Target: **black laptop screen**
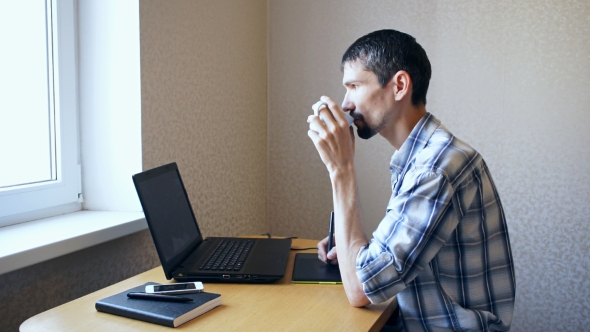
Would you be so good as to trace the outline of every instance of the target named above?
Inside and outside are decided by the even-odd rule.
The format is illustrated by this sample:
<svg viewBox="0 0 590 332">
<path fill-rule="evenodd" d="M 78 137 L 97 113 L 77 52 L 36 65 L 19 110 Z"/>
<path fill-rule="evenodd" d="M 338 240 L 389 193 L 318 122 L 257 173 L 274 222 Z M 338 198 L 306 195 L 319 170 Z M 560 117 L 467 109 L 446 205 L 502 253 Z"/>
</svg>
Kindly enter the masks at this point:
<svg viewBox="0 0 590 332">
<path fill-rule="evenodd" d="M 200 234 L 177 170 L 172 170 L 142 181 L 136 184 L 140 193 L 143 208 L 145 213 L 149 220 L 151 230 L 158 247 L 163 255 L 166 262 L 169 262 L 173 258 L 184 250 L 198 238 L 200 238 Z"/>
</svg>

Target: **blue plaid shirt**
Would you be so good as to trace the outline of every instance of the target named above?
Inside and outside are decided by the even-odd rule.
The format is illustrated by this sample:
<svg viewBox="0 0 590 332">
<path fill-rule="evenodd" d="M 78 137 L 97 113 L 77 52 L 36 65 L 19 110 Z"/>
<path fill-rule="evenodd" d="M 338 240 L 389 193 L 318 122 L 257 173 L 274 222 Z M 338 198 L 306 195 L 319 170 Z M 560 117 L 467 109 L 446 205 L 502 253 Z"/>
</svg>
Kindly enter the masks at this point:
<svg viewBox="0 0 590 332">
<path fill-rule="evenodd" d="M 508 331 L 511 325 L 515 296 L 515 278 L 507 225 L 499 196 L 484 160 L 473 148 L 455 137 L 431 114 L 427 113 L 418 123 L 400 149 L 393 154 L 390 166 L 392 177 L 392 193 L 385 216 L 374 233 L 370 243 L 359 250 L 357 258 L 357 274 L 371 303 L 380 303 L 397 295 L 403 325 L 407 331 Z"/>
</svg>

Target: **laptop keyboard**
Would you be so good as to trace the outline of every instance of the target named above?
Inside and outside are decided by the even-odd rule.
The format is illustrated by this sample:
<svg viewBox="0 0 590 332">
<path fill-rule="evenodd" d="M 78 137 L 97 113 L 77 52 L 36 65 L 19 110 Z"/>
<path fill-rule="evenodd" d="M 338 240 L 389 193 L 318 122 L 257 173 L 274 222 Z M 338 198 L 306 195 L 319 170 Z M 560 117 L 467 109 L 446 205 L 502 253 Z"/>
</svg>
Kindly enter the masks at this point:
<svg viewBox="0 0 590 332">
<path fill-rule="evenodd" d="M 254 243 L 252 240 L 243 240 L 223 239 L 217 246 L 205 262 L 199 268 L 199 270 L 222 271 L 238 271 L 242 268 L 243 264 L 249 253 Z"/>
</svg>

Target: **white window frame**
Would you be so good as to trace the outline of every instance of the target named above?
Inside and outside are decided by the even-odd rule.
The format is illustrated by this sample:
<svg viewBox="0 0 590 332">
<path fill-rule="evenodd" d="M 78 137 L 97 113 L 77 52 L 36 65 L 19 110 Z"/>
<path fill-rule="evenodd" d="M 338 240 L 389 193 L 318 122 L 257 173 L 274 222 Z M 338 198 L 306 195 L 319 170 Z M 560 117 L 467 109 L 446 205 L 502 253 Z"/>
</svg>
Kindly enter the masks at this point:
<svg viewBox="0 0 590 332">
<path fill-rule="evenodd" d="M 77 71 L 76 19 L 76 9 L 74 0 L 50 0 L 50 7 L 53 14 L 51 19 L 53 46 L 53 58 L 54 96 L 56 140 L 56 148 L 57 180 L 34 184 L 26 185 L 0 191 L 0 227 L 22 222 L 76 211 L 81 209 L 80 197 L 81 193 L 81 179 L 79 161 L 78 102 Z"/>
<path fill-rule="evenodd" d="M 79 1 L 65 0 L 74 4 L 77 66 L 78 141 L 80 151 L 78 159 L 82 165 L 82 182 L 84 190 L 83 210 L 70 213 L 64 213 L 48 218 L 30 215 L 20 223 L 0 228 L 0 275 L 143 230 L 148 228 L 130 175 L 142 172 L 140 48 L 139 41 L 139 0 L 89 0 Z"/>
</svg>

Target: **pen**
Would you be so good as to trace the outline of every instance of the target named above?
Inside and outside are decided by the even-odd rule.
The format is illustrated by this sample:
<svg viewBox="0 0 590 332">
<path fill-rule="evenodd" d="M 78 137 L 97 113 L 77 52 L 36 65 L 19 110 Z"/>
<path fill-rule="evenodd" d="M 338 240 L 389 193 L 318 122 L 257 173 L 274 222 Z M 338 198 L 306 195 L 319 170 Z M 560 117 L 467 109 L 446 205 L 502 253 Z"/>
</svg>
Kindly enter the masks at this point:
<svg viewBox="0 0 590 332">
<path fill-rule="evenodd" d="M 328 245 L 326 255 L 327 257 L 327 253 L 332 249 L 334 230 L 334 213 L 333 211 L 331 212 L 329 230 L 328 241 Z M 331 264 L 331 260 L 327 259 L 327 264 L 329 265 Z"/>
<path fill-rule="evenodd" d="M 145 300 L 151 300 L 171 302 L 189 302 L 193 301 L 193 299 L 185 297 L 169 295 L 159 294 L 151 294 L 140 292 L 130 292 L 126 294 L 129 298 Z"/>
</svg>

